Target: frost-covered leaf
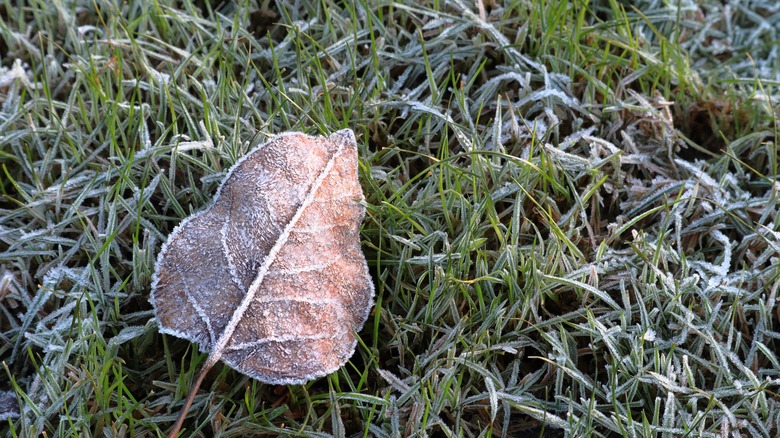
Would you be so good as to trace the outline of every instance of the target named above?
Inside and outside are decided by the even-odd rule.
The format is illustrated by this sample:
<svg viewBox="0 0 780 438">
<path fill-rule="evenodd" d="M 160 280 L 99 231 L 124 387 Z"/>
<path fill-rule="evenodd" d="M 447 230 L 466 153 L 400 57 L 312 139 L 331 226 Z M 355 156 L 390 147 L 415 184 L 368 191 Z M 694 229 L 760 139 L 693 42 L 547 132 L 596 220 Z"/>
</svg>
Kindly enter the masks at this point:
<svg viewBox="0 0 780 438">
<path fill-rule="evenodd" d="M 336 371 L 353 353 L 356 342 L 354 334 L 366 321 L 373 294 L 373 285 L 359 245 L 359 226 L 364 216 L 363 197 L 357 178 L 357 150 L 352 131 L 341 131 L 328 138 L 315 138 L 296 133 L 280 135 L 248 154 L 231 169 L 210 208 L 185 220 L 172 233 L 159 256 L 153 285 L 152 300 L 161 331 L 199 343 L 201 350 L 218 355 L 225 363 L 247 375 L 273 384 L 297 384 Z"/>
<path fill-rule="evenodd" d="M 373 285 L 359 242 L 359 229 L 365 213 L 362 191 L 357 178 L 357 150 L 354 134 L 347 129 L 325 138 L 293 133 L 279 135 L 242 158 L 230 171 L 209 208 L 186 219 L 173 231 L 158 257 L 151 299 L 162 332 L 197 342 L 201 350 L 211 353 L 203 369 L 208 369 L 220 360 L 246 375 L 271 384 L 299 384 L 335 371 L 352 356 L 356 343 L 355 333 L 361 329 L 368 315 L 373 297 Z"/>
</svg>

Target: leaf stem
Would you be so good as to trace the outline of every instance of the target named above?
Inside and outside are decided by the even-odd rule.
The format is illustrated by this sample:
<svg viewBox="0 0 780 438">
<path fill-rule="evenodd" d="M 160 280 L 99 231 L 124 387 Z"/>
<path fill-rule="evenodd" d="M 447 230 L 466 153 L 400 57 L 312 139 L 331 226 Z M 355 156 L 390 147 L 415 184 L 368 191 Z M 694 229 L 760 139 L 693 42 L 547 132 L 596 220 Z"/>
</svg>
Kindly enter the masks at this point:
<svg viewBox="0 0 780 438">
<path fill-rule="evenodd" d="M 216 362 L 217 361 L 207 360 L 204 364 L 196 380 L 191 387 L 189 393 L 172 429 L 168 434 L 168 438 L 176 438 L 181 428 L 189 410 L 193 402 L 199 388 L 206 375 Z"/>
</svg>

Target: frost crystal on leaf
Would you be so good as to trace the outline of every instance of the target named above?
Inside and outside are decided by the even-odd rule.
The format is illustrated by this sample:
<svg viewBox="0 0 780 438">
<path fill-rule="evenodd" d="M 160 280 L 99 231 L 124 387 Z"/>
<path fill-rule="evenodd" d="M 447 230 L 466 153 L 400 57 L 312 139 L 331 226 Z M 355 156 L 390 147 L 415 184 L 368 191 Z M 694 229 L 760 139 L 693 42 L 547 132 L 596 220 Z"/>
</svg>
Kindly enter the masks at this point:
<svg viewBox="0 0 780 438">
<path fill-rule="evenodd" d="M 354 352 L 357 331 L 362 328 L 371 307 L 374 289 L 359 242 L 359 228 L 366 212 L 361 203 L 364 199 L 357 175 L 357 148 L 353 132 L 345 129 L 326 138 L 294 133 L 280 134 L 248 154 L 232 167 L 209 208 L 186 219 L 173 231 L 158 257 L 151 299 L 162 332 L 197 342 L 201 350 L 211 353 L 207 365 L 221 360 L 242 373 L 271 384 L 299 384 L 335 371 L 345 363 Z"/>
</svg>

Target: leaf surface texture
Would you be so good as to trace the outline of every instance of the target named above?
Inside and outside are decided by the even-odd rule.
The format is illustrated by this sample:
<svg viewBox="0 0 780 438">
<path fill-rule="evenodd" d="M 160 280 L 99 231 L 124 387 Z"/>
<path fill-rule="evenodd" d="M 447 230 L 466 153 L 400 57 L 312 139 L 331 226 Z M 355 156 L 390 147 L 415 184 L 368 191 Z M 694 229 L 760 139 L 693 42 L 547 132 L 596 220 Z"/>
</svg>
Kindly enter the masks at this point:
<svg viewBox="0 0 780 438">
<path fill-rule="evenodd" d="M 210 353 L 209 362 L 221 360 L 242 373 L 271 384 L 298 384 L 334 372 L 352 356 L 356 343 L 355 333 L 365 324 L 373 299 L 374 289 L 359 242 L 359 228 L 365 214 L 363 194 L 357 176 L 357 148 L 353 132 L 344 129 L 326 138 L 294 133 L 281 134 L 249 153 L 232 167 L 209 208 L 186 219 L 172 232 L 157 261 L 151 299 L 161 331 L 198 343 L 201 350 Z"/>
</svg>

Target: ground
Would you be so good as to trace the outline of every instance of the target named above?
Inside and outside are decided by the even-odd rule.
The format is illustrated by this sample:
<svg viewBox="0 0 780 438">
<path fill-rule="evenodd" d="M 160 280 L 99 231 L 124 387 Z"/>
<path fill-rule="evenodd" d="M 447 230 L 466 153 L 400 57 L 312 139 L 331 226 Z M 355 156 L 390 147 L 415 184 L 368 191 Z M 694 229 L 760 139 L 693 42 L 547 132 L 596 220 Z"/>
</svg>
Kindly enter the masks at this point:
<svg viewBox="0 0 780 438">
<path fill-rule="evenodd" d="M 376 301 L 350 361 L 337 372 L 302 385 L 269 386 L 218 363 L 207 376 L 184 423 L 183 436 L 677 436 L 776 436 L 780 432 L 778 303 L 780 242 L 778 132 L 780 89 L 780 5 L 772 1 L 581 1 L 511 2 L 446 0 L 425 2 L 90 0 L 7 0 L 0 2 L 0 395 L 3 436 L 161 436 L 169 431 L 207 354 L 186 340 L 160 334 L 149 299 L 155 260 L 168 235 L 184 218 L 207 207 L 233 162 L 275 134 L 292 130 L 323 136 L 348 127 L 356 133 L 366 211 L 359 237 L 376 290 Z"/>
</svg>

